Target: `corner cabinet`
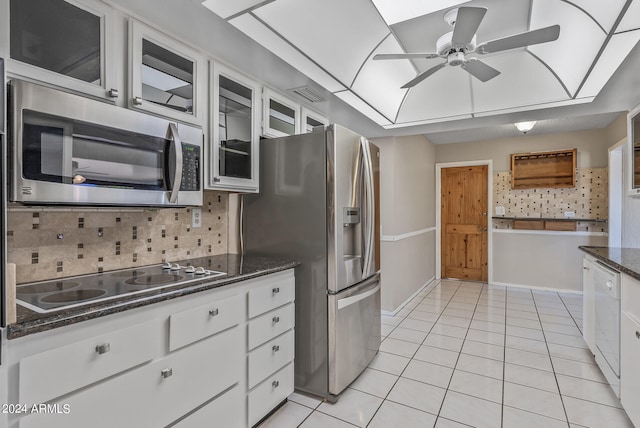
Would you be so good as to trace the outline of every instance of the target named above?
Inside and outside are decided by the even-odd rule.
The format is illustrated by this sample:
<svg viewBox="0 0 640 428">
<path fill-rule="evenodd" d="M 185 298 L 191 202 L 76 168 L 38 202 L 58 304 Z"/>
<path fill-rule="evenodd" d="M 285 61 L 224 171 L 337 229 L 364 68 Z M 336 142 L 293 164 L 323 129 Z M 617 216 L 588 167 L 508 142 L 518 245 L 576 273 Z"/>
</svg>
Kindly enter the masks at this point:
<svg viewBox="0 0 640 428">
<path fill-rule="evenodd" d="M 206 114 L 207 84 L 207 59 L 198 52 L 160 32 L 150 27 L 132 19 L 130 23 L 129 41 L 130 53 L 130 68 L 129 107 L 162 116 L 202 126 Z"/>
<path fill-rule="evenodd" d="M 115 11 L 102 1 L 86 0 L 79 2 L 71 0 L 41 0 L 37 1 L 5 0 L 0 17 L 0 25 L 9 37 L 6 67 L 8 76 L 33 80 L 96 98 L 114 101 L 118 96 L 121 83 L 117 81 L 117 67 L 121 62 L 116 48 L 121 37 L 115 30 Z"/>
<path fill-rule="evenodd" d="M 259 192 L 259 156 L 260 112 L 259 104 L 261 89 L 259 84 L 220 64 L 211 62 L 211 114 L 208 188 L 212 189 L 245 192 Z"/>
</svg>

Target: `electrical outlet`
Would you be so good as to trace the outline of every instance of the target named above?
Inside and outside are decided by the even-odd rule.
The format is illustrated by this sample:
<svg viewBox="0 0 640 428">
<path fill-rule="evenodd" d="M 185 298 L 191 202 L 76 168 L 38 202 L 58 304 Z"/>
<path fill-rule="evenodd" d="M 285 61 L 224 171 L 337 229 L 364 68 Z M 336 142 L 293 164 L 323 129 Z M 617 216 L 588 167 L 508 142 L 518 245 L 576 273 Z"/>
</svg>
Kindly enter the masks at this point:
<svg viewBox="0 0 640 428">
<path fill-rule="evenodd" d="M 495 209 L 495 214 L 499 216 L 504 216 L 506 212 L 506 210 L 504 206 L 496 206 Z"/>
<path fill-rule="evenodd" d="M 564 217 L 567 218 L 575 218 L 575 212 L 573 211 L 565 211 L 564 213 Z"/>
<path fill-rule="evenodd" d="M 192 228 L 197 228 L 201 227 L 201 219 L 202 213 L 201 208 L 192 208 Z"/>
</svg>

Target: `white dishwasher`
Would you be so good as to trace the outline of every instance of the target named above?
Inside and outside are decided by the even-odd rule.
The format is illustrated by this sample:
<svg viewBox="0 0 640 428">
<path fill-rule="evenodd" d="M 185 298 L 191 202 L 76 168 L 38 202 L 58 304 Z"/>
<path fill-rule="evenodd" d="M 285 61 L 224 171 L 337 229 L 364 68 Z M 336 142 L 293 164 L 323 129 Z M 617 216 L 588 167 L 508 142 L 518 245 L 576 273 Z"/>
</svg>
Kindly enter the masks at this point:
<svg viewBox="0 0 640 428">
<path fill-rule="evenodd" d="M 593 269 L 593 276 L 595 292 L 595 358 L 597 363 L 616 395 L 620 397 L 620 273 L 612 268 L 596 260 Z"/>
</svg>

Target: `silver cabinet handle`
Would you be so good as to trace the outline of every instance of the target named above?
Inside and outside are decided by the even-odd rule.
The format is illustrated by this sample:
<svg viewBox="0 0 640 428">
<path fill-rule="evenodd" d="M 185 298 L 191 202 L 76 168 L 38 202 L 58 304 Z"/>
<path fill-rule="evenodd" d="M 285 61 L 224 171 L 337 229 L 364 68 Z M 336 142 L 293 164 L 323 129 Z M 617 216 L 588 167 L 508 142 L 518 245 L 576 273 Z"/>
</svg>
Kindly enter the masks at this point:
<svg viewBox="0 0 640 428">
<path fill-rule="evenodd" d="M 591 269 L 588 267 L 583 267 L 583 270 L 585 270 L 589 271 Z"/>
<path fill-rule="evenodd" d="M 112 88 L 108 91 L 108 96 L 112 98 L 118 98 L 119 94 L 119 93 L 118 89 Z"/>
<path fill-rule="evenodd" d="M 221 178 L 219 177 L 214 177 L 213 180 L 216 184 L 217 183 L 221 181 Z"/>
<path fill-rule="evenodd" d="M 279 381 L 275 380 L 272 383 L 272 387 L 275 388 L 279 387 Z"/>
<path fill-rule="evenodd" d="M 110 352 L 110 344 L 108 343 L 103 343 L 105 344 L 98 345 L 96 346 L 95 351 L 100 355 Z"/>
<path fill-rule="evenodd" d="M 272 318 L 272 322 L 275 324 L 279 322 L 280 320 L 279 316 L 275 316 Z"/>
<path fill-rule="evenodd" d="M 162 378 L 166 379 L 167 378 L 171 377 L 173 373 L 172 372 L 172 368 L 166 368 L 162 370 L 161 373 Z"/>
<path fill-rule="evenodd" d="M 274 287 L 272 290 L 272 294 L 274 294 L 274 295 L 279 293 L 280 291 L 279 287 Z"/>
<path fill-rule="evenodd" d="M 274 353 L 279 351 L 280 348 L 279 345 L 274 345 L 272 348 L 272 350 Z"/>
<path fill-rule="evenodd" d="M 640 339 L 640 332 L 638 331 L 637 330 L 635 334 L 638 339 Z"/>
<path fill-rule="evenodd" d="M 142 101 L 143 101 L 141 97 L 136 96 L 136 97 L 133 98 L 133 104 L 136 105 L 142 105 Z"/>
<path fill-rule="evenodd" d="M 219 314 L 219 309 L 217 308 L 215 308 L 211 310 L 210 309 L 209 314 L 212 318 L 213 317 Z"/>
</svg>

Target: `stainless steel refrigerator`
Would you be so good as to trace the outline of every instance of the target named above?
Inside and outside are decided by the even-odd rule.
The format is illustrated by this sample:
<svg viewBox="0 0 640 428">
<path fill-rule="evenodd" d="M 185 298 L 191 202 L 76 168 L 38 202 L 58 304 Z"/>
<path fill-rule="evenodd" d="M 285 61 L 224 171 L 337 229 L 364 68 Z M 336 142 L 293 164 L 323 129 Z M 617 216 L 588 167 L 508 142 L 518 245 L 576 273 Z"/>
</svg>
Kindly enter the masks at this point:
<svg viewBox="0 0 640 428">
<path fill-rule="evenodd" d="M 260 141 L 260 194 L 243 196 L 242 246 L 245 254 L 267 254 L 287 256 L 297 260 L 302 264 L 296 269 L 295 388 L 333 401 L 366 367 L 378 351 L 381 337 L 380 302 L 379 149 L 360 135 L 337 125 L 316 128 L 310 133 Z"/>
</svg>

